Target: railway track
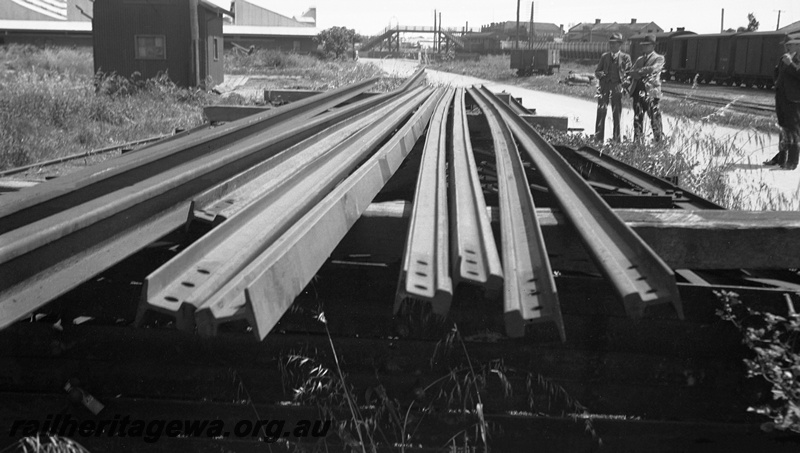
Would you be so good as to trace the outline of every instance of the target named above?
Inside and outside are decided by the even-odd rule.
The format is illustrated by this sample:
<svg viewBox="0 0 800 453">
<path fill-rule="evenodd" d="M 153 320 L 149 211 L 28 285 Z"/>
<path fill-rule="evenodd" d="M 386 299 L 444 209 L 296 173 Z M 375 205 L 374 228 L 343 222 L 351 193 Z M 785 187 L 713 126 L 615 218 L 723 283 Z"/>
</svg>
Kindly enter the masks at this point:
<svg viewBox="0 0 800 453">
<path fill-rule="evenodd" d="M 730 109 L 744 113 L 763 115 L 774 115 L 774 107 L 763 103 L 740 99 L 744 96 L 734 97 L 720 97 L 698 93 L 693 90 L 681 90 L 665 88 L 661 91 L 667 95 L 676 98 L 682 99 L 683 101 Z"/>
<path fill-rule="evenodd" d="M 790 452 L 800 442 L 759 431 L 756 416 L 745 410 L 770 391 L 742 384 L 738 334 L 715 318 L 714 290 L 731 290 L 780 315 L 790 309 L 781 283 L 753 273 L 749 286 L 735 286 L 708 270 L 774 266 L 800 268 L 798 213 L 730 213 L 664 179 L 643 173 L 593 149 L 552 148 L 518 113 L 526 111 L 482 88 L 452 89 L 420 87 L 420 72 L 395 92 L 359 98 L 370 83 L 359 84 L 160 143 L 91 169 L 0 198 L 0 379 L 4 384 L 0 422 L 42 418 L 61 411 L 81 420 L 96 418 L 79 404 L 64 403 L 63 382 L 77 379 L 113 413 L 139 417 L 219 419 L 229 426 L 246 419 L 313 419 L 319 408 L 312 400 L 292 399 L 302 382 L 292 381 L 286 357 L 309 357 L 305 362 L 333 374 L 341 363 L 362 415 L 378 419 L 395 399 L 414 402 L 402 407 L 420 428 L 411 434 L 415 443 L 441 446 L 457 432 L 469 432 L 465 445 L 479 444 L 474 413 L 501 429 L 491 432 L 493 445 L 510 451 L 528 448 L 533 436 L 544 451 L 565 451 L 566 443 L 592 449 L 597 442 L 565 414 L 607 414 L 592 425 L 612 450 L 639 450 L 657 437 L 662 452 L 691 448 L 697 439 L 724 450 L 741 446 Z M 262 439 L 169 437 L 154 450 L 262 451 Z M 447 375 L 469 380 L 473 364 L 483 369 L 480 405 L 467 397 L 458 418 L 438 395 L 472 390 L 439 386 Z M 86 440 L 92 448 L 137 451 L 143 443 L 100 436 Z M 353 447 L 353 438 L 341 437 L 330 445 Z M 377 441 L 385 447 L 410 440 L 403 437 Z M 353 414 L 333 411 L 325 414 L 342 422 Z M 611 205 L 651 209 L 642 211 L 613 209 Z M 288 452 L 294 443 L 272 445 Z"/>
</svg>

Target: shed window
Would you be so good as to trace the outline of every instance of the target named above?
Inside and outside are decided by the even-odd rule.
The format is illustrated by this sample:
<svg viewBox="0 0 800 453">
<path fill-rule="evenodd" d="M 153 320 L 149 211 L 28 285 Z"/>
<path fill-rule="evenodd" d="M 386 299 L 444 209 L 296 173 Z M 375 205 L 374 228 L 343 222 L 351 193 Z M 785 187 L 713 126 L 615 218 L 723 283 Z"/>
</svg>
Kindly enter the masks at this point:
<svg viewBox="0 0 800 453">
<path fill-rule="evenodd" d="M 139 59 L 162 60 L 166 59 L 166 54 L 165 35 L 135 35 L 135 58 Z"/>
<path fill-rule="evenodd" d="M 218 61 L 219 59 L 219 39 L 215 37 L 213 39 L 213 57 L 214 61 Z"/>
</svg>

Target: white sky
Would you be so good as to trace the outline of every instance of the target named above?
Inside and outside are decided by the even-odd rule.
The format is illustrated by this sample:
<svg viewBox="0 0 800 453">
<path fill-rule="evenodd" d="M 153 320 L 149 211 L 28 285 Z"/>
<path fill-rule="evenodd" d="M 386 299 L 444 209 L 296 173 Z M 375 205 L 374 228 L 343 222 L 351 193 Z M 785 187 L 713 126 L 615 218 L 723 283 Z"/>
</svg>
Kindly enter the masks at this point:
<svg viewBox="0 0 800 453">
<path fill-rule="evenodd" d="M 780 24 L 784 26 L 800 20 L 800 0 L 759 0 L 755 1 L 733 0 L 672 0 L 650 1 L 600 0 L 535 0 L 534 21 L 562 24 L 567 28 L 578 23 L 590 23 L 599 18 L 603 22 L 627 23 L 634 17 L 640 22 L 654 22 L 664 29 L 682 27 L 698 33 L 715 33 L 720 31 L 721 8 L 725 9 L 725 29 L 747 25 L 747 14 L 752 11 L 760 23 L 760 31 L 776 30 L 778 10 L 782 10 Z M 246 0 L 290 17 L 299 15 L 309 7 L 316 6 L 318 28 L 323 29 L 333 26 L 345 26 L 365 35 L 375 34 L 390 24 L 433 26 L 434 10 L 441 11 L 443 26 L 461 28 L 469 21 L 470 28 L 479 29 L 480 25 L 516 19 L 516 0 Z M 520 20 L 528 22 L 530 16 L 531 0 L 521 0 Z M 229 0 L 212 0 L 220 4 L 229 4 Z"/>
</svg>

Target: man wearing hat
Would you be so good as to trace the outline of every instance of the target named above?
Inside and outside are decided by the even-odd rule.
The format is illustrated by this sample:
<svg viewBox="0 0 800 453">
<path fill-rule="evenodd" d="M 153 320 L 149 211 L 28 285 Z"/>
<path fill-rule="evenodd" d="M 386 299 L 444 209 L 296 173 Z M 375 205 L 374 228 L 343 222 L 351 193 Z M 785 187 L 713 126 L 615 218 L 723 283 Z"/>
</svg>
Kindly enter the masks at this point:
<svg viewBox="0 0 800 453">
<path fill-rule="evenodd" d="M 613 33 L 609 40 L 609 51 L 602 54 L 594 75 L 599 79 L 598 90 L 596 96 L 598 100 L 595 133 L 595 137 L 599 142 L 604 142 L 604 132 L 608 106 L 610 101 L 612 109 L 613 125 L 613 141 L 620 142 L 620 123 L 622 104 L 622 84 L 626 77 L 626 73 L 631 67 L 631 59 L 629 55 L 620 51 L 623 41 L 621 33 Z"/>
<path fill-rule="evenodd" d="M 662 123 L 659 103 L 662 95 L 660 75 L 665 62 L 665 58 L 654 51 L 656 40 L 655 35 L 647 34 L 641 43 L 642 54 L 633 65 L 630 74 L 632 82 L 630 86 L 634 112 L 634 140 L 642 140 L 644 116 L 646 112 L 650 120 L 655 141 L 660 141 L 662 137 Z"/>
<path fill-rule="evenodd" d="M 776 90 L 775 107 L 778 123 L 781 128 L 778 154 L 769 161 L 765 162 L 766 165 L 779 165 L 786 170 L 793 170 L 797 168 L 800 152 L 800 36 L 794 38 L 790 38 L 784 43 L 786 51 L 781 57 L 775 69 L 775 84 Z"/>
</svg>

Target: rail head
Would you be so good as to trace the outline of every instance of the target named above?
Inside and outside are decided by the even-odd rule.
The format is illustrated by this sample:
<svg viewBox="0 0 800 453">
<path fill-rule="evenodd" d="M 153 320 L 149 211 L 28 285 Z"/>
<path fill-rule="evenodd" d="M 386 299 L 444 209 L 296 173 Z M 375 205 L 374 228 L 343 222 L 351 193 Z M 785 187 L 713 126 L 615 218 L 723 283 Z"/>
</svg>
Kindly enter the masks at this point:
<svg viewBox="0 0 800 453">
<path fill-rule="evenodd" d="M 598 267 L 612 283 L 630 316 L 639 318 L 647 306 L 662 303 L 672 303 L 679 317 L 683 319 L 683 312 L 674 273 L 652 249 L 621 220 L 602 199 L 545 139 L 485 87 L 480 87 L 480 91 L 497 109 L 513 134 L 548 184 L 551 192 L 566 216 L 579 233 L 584 243 Z"/>
</svg>

